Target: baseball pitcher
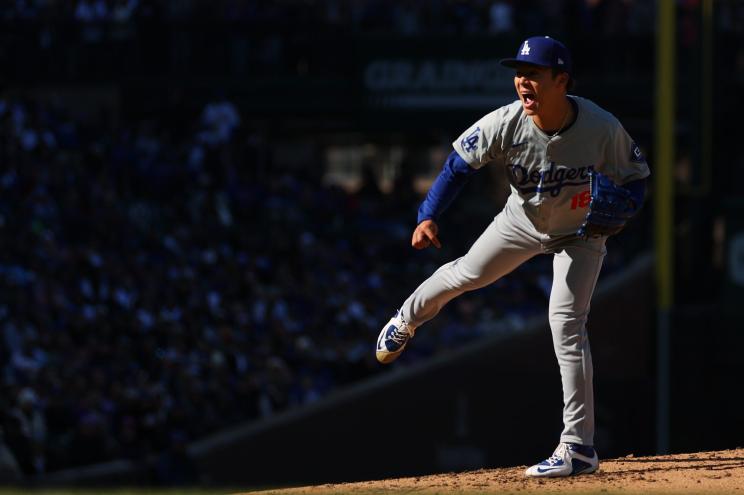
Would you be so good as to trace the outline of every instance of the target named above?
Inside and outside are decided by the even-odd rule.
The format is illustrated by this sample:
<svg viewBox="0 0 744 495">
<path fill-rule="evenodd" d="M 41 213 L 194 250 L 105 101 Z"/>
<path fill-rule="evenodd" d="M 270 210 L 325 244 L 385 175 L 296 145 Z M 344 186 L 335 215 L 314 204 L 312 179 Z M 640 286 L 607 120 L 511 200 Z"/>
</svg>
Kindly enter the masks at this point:
<svg viewBox="0 0 744 495">
<path fill-rule="evenodd" d="M 591 299 L 603 261 L 607 236 L 618 233 L 641 206 L 645 191 L 645 180 L 650 174 L 645 158 L 616 118 L 589 100 L 567 94 L 573 85 L 571 54 L 561 42 L 546 36 L 529 38 L 522 43 L 515 58 L 501 60 L 502 65 L 515 69 L 514 84 L 519 99 L 482 117 L 453 142 L 453 150 L 420 207 L 417 226 L 412 237 L 413 248 L 422 249 L 432 245 L 439 247 L 437 220 L 469 178 L 484 166 L 506 167 L 512 191 L 504 207 L 465 255 L 442 266 L 410 295 L 379 334 L 375 353 L 379 362 L 390 363 L 400 355 L 421 325 L 435 317 L 446 303 L 465 292 L 489 285 L 538 254 L 553 254 L 553 280 L 549 303 L 549 323 L 560 369 L 564 399 L 563 428 L 558 447 L 549 458 L 527 469 L 525 475 L 536 477 L 568 476 L 595 472 L 600 464 L 593 445 L 594 415 L 591 356 L 586 326 Z"/>
</svg>

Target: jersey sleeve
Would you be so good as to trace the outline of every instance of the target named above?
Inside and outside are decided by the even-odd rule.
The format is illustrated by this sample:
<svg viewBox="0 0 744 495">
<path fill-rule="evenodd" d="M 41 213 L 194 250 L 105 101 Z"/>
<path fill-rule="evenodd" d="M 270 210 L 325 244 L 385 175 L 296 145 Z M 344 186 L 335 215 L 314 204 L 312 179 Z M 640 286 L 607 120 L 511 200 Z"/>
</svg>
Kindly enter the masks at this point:
<svg viewBox="0 0 744 495">
<path fill-rule="evenodd" d="M 474 169 L 478 169 L 490 162 L 503 158 L 503 150 L 504 130 L 511 111 L 511 105 L 500 108 L 484 116 L 460 135 L 452 144 L 455 151 Z"/>
<path fill-rule="evenodd" d="M 619 122 L 612 130 L 606 152 L 605 162 L 603 168 L 600 172 L 604 173 L 612 178 L 616 183 L 621 184 L 645 178 L 650 175 L 650 170 L 644 155 Z"/>
</svg>

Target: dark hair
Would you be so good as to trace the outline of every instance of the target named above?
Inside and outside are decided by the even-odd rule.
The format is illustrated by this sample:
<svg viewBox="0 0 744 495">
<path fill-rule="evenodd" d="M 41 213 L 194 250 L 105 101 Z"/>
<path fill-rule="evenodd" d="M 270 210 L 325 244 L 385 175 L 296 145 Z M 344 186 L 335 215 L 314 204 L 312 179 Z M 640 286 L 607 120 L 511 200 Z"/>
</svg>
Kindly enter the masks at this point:
<svg viewBox="0 0 744 495">
<path fill-rule="evenodd" d="M 558 76 L 560 74 L 565 72 L 568 76 L 568 80 L 566 84 L 566 88 L 567 92 L 572 91 L 575 85 L 575 81 L 573 77 L 568 73 L 564 71 L 559 68 L 555 68 L 550 69 L 552 70 L 552 77 L 554 78 Z"/>
</svg>

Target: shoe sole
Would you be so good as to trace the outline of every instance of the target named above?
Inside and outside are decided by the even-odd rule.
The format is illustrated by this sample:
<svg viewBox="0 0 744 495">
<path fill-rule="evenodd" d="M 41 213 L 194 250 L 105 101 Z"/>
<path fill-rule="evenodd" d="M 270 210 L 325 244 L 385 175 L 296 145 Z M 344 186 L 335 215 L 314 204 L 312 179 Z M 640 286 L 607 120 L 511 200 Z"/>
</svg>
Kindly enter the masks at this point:
<svg viewBox="0 0 744 495">
<path fill-rule="evenodd" d="M 583 470 L 575 473 L 562 474 L 558 474 L 554 471 L 548 472 L 544 474 L 530 474 L 525 471 L 525 477 L 532 478 L 541 478 L 564 477 L 569 477 L 595 473 L 598 469 L 600 465 L 597 465 Z"/>
<path fill-rule="evenodd" d="M 377 360 L 382 364 L 388 364 L 392 362 L 399 357 L 403 349 L 402 349 L 394 353 L 377 351 L 376 356 Z"/>
</svg>

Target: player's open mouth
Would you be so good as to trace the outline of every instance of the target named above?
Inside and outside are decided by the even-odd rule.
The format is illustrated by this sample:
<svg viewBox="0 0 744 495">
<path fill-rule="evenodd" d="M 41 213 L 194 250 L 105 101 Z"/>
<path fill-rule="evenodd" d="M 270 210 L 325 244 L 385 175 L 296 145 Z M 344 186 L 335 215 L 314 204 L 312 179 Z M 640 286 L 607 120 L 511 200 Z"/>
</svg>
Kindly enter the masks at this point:
<svg viewBox="0 0 744 495">
<path fill-rule="evenodd" d="M 535 106 L 536 100 L 535 95 L 536 94 L 532 93 L 527 92 L 529 93 L 523 93 L 521 94 L 523 103 L 525 108 L 529 109 L 533 109 Z"/>
</svg>

